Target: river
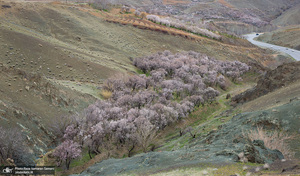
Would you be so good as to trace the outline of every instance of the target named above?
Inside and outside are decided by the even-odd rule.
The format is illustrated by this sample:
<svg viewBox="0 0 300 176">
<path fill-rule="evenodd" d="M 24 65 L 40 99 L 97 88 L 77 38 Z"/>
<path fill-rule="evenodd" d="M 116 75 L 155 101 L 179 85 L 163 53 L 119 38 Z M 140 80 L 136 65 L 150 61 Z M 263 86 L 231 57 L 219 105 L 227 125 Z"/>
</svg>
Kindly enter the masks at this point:
<svg viewBox="0 0 300 176">
<path fill-rule="evenodd" d="M 300 51 L 293 49 L 276 45 L 271 44 L 258 41 L 254 40 L 255 37 L 259 37 L 255 34 L 257 33 L 254 33 L 245 35 L 244 36 L 247 40 L 253 44 L 263 48 L 267 48 L 281 52 L 285 53 L 289 55 L 295 59 L 295 60 L 300 61 Z"/>
</svg>

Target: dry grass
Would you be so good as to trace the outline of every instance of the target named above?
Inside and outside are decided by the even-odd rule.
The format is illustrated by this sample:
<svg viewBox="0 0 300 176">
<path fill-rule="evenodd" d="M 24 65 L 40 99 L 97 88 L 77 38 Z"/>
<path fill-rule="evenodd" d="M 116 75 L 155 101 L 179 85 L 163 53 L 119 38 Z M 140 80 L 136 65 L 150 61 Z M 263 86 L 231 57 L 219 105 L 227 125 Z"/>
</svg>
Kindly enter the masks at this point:
<svg viewBox="0 0 300 176">
<path fill-rule="evenodd" d="M 104 82 L 102 89 L 100 93 L 100 96 L 104 99 L 109 99 L 112 95 L 112 94 L 114 91 L 114 81 L 112 80 L 120 80 L 124 82 L 128 82 L 129 78 L 129 75 L 127 74 L 114 74 L 116 75 L 112 76 Z"/>
<path fill-rule="evenodd" d="M 194 40 L 205 40 L 206 38 L 199 36 L 195 35 L 191 33 L 169 27 L 163 26 L 165 25 L 160 25 L 149 21 L 145 19 L 139 19 L 128 16 L 127 17 L 123 15 L 123 18 L 119 18 L 112 16 L 107 17 L 106 20 L 108 22 L 116 23 L 124 25 L 132 25 L 141 29 L 146 29 L 159 32 L 165 33 L 170 35 L 179 36 L 189 39 Z"/>
<path fill-rule="evenodd" d="M 260 126 L 255 130 L 251 130 L 247 133 L 249 134 L 244 134 L 244 136 L 249 138 L 251 141 L 256 140 L 260 140 L 264 141 L 265 146 L 270 149 L 274 150 L 276 149 L 280 151 L 284 156 L 287 159 L 291 159 L 293 158 L 295 153 L 292 151 L 291 150 L 288 144 L 288 141 L 295 138 L 296 137 L 295 135 L 291 135 L 278 131 L 268 132 L 263 129 L 264 128 Z"/>
<path fill-rule="evenodd" d="M 112 96 L 112 92 L 108 90 L 102 90 L 100 94 L 101 94 L 101 95 L 104 99 L 108 99 Z"/>
</svg>

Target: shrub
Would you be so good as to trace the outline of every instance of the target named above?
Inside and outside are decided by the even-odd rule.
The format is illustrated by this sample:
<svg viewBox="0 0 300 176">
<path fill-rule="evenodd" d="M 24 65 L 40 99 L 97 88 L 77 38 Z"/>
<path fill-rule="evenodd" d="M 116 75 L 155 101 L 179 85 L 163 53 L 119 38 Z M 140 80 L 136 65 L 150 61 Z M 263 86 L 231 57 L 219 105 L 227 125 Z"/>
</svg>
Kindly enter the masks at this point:
<svg viewBox="0 0 300 176">
<path fill-rule="evenodd" d="M 24 146 L 24 142 L 25 142 L 23 134 L 21 133 L 19 129 L 15 128 L 9 129 L 5 129 L 1 127 L 0 128 L 0 164 L 7 164 L 7 160 L 8 161 L 12 159 L 16 165 L 29 165 L 34 163 L 32 161 L 28 154 L 29 153 L 28 149 Z"/>
<path fill-rule="evenodd" d="M 123 5 L 121 9 L 121 12 L 124 13 L 130 13 L 130 7 Z"/>
<path fill-rule="evenodd" d="M 65 131 L 67 127 L 71 125 L 73 123 L 73 119 L 69 116 L 56 116 L 50 120 L 49 127 L 50 132 L 54 135 L 53 140 L 54 143 L 60 143 L 63 138 L 64 134 L 65 136 Z"/>
<path fill-rule="evenodd" d="M 141 12 L 139 10 L 135 10 L 134 14 L 136 15 L 134 16 L 140 17 L 141 16 Z"/>
<path fill-rule="evenodd" d="M 155 126 L 150 123 L 146 118 L 142 117 L 135 119 L 135 123 L 136 123 L 138 128 L 136 133 L 137 139 L 138 144 L 141 146 L 144 152 L 148 152 L 147 151 L 148 146 L 152 143 L 156 136 L 156 130 L 157 130 Z"/>
<path fill-rule="evenodd" d="M 147 13 L 143 12 L 141 12 L 140 17 L 143 19 L 145 19 L 147 15 Z"/>
<path fill-rule="evenodd" d="M 108 90 L 103 90 L 101 91 L 101 95 L 104 99 L 108 99 L 112 97 L 112 92 Z"/>
<path fill-rule="evenodd" d="M 263 129 L 263 127 L 259 126 L 258 125 L 257 129 L 248 131 L 248 134 L 244 134 L 244 136 L 249 138 L 251 141 L 256 140 L 260 140 L 264 141 L 265 146 L 270 149 L 274 150 L 276 149 L 280 151 L 284 156 L 284 157 L 288 159 L 292 159 L 295 153 L 291 151 L 291 150 L 288 144 L 288 141 L 296 137 L 295 135 L 289 135 L 285 133 L 277 131 L 268 132 Z"/>
</svg>

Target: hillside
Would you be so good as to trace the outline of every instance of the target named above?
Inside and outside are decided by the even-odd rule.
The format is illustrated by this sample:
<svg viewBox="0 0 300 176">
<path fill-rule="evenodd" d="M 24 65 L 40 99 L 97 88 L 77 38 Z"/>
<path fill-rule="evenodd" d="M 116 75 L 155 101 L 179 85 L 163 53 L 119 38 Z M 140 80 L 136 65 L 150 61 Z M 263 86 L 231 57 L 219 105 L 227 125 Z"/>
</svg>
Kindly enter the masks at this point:
<svg viewBox="0 0 300 176">
<path fill-rule="evenodd" d="M 71 163 L 61 160 L 56 169 L 58 175 L 107 173 L 108 174 L 128 173 L 140 167 L 141 172 L 153 173 L 179 166 L 205 165 L 209 162 L 220 164 L 230 164 L 245 158 L 238 155 L 243 152 L 247 154 L 247 160 L 260 167 L 262 163 L 275 161 L 284 157 L 285 153 L 267 147 L 259 141 L 240 140 L 243 130 L 253 130 L 261 123 L 272 124 L 278 118 L 283 125 L 287 119 L 272 110 L 260 109 L 252 104 L 231 106 L 230 96 L 235 96 L 256 84 L 259 75 L 273 75 L 272 69 L 278 68 L 279 75 L 283 72 L 281 64 L 289 63 L 293 60 L 273 51 L 256 47 L 241 37 L 225 32 L 232 31 L 239 33 L 254 30 L 253 26 L 264 28 L 260 24 L 268 26 L 270 20 L 298 2 L 278 0 L 264 3 L 224 0 L 217 1 L 205 0 L 194 1 L 182 0 L 143 0 L 144 4 L 139 1 L 131 0 L 127 2 L 131 8 L 124 13 L 120 5 L 115 5 L 108 9 L 96 9 L 94 4 L 78 3 L 71 1 L 19 1 L 0 0 L 0 140 L 0 152 L 7 152 L 7 158 L 0 157 L 0 164 L 11 164 L 9 157 L 14 159 L 14 165 L 32 165 L 36 162 L 40 165 L 56 165 L 58 160 L 55 154 L 56 147 L 66 143 L 74 145 L 82 154 Z M 278 130 L 294 133 L 298 122 L 292 114 L 299 113 L 297 107 L 300 102 L 296 101 L 277 108 L 284 113 L 291 114 L 286 126 L 279 126 Z M 186 29 L 151 21 L 144 16 L 154 14 L 163 19 L 173 19 L 177 23 L 194 27 L 196 23 L 203 33 L 196 33 Z M 153 132 L 153 141 L 140 142 L 136 142 L 138 137 L 135 133 L 144 131 L 133 126 L 137 124 Z M 8 134 L 12 128 L 21 139 L 15 143 Z M 27 156 L 9 154 L 23 148 Z M 294 76 L 299 71 L 295 68 L 296 73 L 284 75 L 291 80 L 298 78 Z M 136 15 L 134 8 L 146 10 L 143 15 Z M 293 145 L 297 158 L 299 154 L 296 141 Z M 9 150 L 10 145 L 18 145 L 16 150 Z M 264 81 L 260 81 L 257 85 L 264 89 Z M 267 11 L 262 11 L 267 5 L 273 8 Z M 215 38 L 204 34 L 206 32 L 219 37 Z M 185 19 L 193 17 L 195 23 Z M 224 139 L 231 142 L 224 146 Z M 282 85 L 279 79 L 277 89 Z M 252 108 L 253 113 L 245 111 Z M 150 150 L 155 152 L 141 154 Z M 289 86 L 291 82 L 287 82 L 284 86 Z M 252 124 L 247 122 L 256 119 Z M 269 115 L 273 118 L 265 120 Z M 107 129 L 101 128 L 107 124 Z M 97 171 L 103 166 L 103 171 Z M 235 25 L 240 26 L 237 31 Z M 291 131 L 286 130 L 289 126 Z M 246 26 L 245 31 L 241 31 Z"/>
<path fill-rule="evenodd" d="M 133 157 L 124 159 L 110 159 L 94 165 L 81 174 L 80 175 L 134 175 L 138 175 L 147 173 L 151 175 L 155 173 L 158 175 L 164 175 L 166 172 L 172 174 L 171 170 L 178 169 L 177 172 L 182 169 L 184 173 L 188 174 L 190 169 L 194 175 L 206 173 L 214 175 L 214 174 L 218 175 L 224 173 L 231 175 L 236 173 L 243 174 L 250 172 L 251 168 L 261 167 L 263 166 L 248 166 L 249 170 L 242 171 L 243 166 L 248 164 L 243 164 L 231 167 L 229 167 L 239 160 L 239 153 L 247 149 L 246 145 L 253 146 L 253 152 L 260 151 L 256 159 L 257 161 L 260 157 L 264 158 L 261 152 L 267 152 L 260 149 L 265 147 L 257 144 L 245 144 L 242 136 L 238 138 L 238 134 L 242 134 L 242 131 L 248 130 L 257 123 L 265 123 L 270 125 L 269 128 L 283 128 L 277 124 L 269 123 L 276 119 L 277 123 L 280 124 L 285 123 L 284 128 L 292 133 L 297 133 L 297 127 L 299 124 L 296 116 L 283 116 L 280 114 L 287 114 L 298 113 L 297 108 L 299 105 L 299 101 L 297 101 L 283 106 L 277 107 L 275 112 L 271 110 L 240 114 L 236 116 L 230 121 L 221 126 L 216 130 L 208 134 L 204 137 L 194 139 L 190 139 L 189 144 L 184 146 L 184 148 L 173 151 L 151 152 L 150 153 L 137 155 Z M 278 159 L 276 153 L 268 152 L 269 157 L 273 157 L 274 160 Z M 280 173 L 282 168 L 274 168 L 273 172 Z M 254 173 L 259 174 L 264 173 L 264 170 Z M 297 170 L 290 172 L 285 174 L 297 173 Z M 226 142 L 225 146 L 224 140 L 237 142 Z M 299 144 L 299 142 L 295 141 L 295 145 Z M 234 135 L 236 138 L 232 140 Z M 207 140 L 211 142 L 209 144 Z M 231 170 L 226 169 L 231 168 Z"/>
<path fill-rule="evenodd" d="M 270 32 L 265 33 L 257 38 L 257 40 L 265 42 L 270 43 L 277 45 L 283 46 L 300 50 L 300 26 L 298 25 L 292 25 L 287 27 L 286 27 Z"/>
<path fill-rule="evenodd" d="M 187 22 L 196 24 L 200 21 L 208 28 L 212 30 L 224 31 L 239 35 L 254 32 L 259 32 L 269 31 L 275 29 L 279 26 L 289 25 L 287 24 L 282 24 L 289 20 L 289 23 L 297 23 L 297 15 L 294 13 L 297 8 L 293 7 L 299 3 L 299 1 L 287 0 L 270 0 L 258 1 L 236 0 L 199 0 L 195 1 L 161 1 L 155 1 L 151 4 L 144 5 L 135 3 L 128 3 L 145 10 L 148 12 L 158 14 L 160 15 L 171 14 L 180 19 Z M 291 15 L 294 16 L 293 19 L 287 17 Z M 130 2 L 135 2 L 131 0 Z"/>
<path fill-rule="evenodd" d="M 270 72 L 267 77 L 273 77 L 275 71 L 278 75 L 285 73 L 282 79 L 278 79 L 279 82 L 286 79 L 294 79 L 294 84 L 289 81 L 285 82 L 285 86 L 266 95 L 243 104 L 239 104 L 236 108 L 218 113 L 212 114 L 211 120 L 207 119 L 205 123 L 194 126 L 194 131 L 197 137 L 193 139 L 188 132 L 182 136 L 172 133 L 161 147 L 152 152 L 144 154 L 139 154 L 129 158 L 121 159 L 111 159 L 105 160 L 90 167 L 79 175 L 96 175 L 100 174 L 107 175 L 178 175 L 186 174 L 195 175 L 220 175 L 225 173 L 229 175 L 236 174 L 244 174 L 251 173 L 255 175 L 267 175 L 271 173 L 280 175 L 295 174 L 299 173 L 299 168 L 290 166 L 299 164 L 299 160 L 291 160 L 285 164 L 280 162 L 275 162 L 271 165 L 270 170 L 264 168 L 260 163 L 270 162 L 282 157 L 281 154 L 275 153 L 279 150 L 267 151 L 263 143 L 257 141 L 247 142 L 247 133 L 250 132 L 254 133 L 260 125 L 266 131 L 280 130 L 289 135 L 297 135 L 287 143 L 290 147 L 289 154 L 294 153 L 294 158 L 299 158 L 300 154 L 299 142 L 298 138 L 299 134 L 299 122 L 297 114 L 299 114 L 299 92 L 292 93 L 296 85 L 299 89 L 299 84 L 295 85 L 299 79 L 293 76 L 299 74 L 299 62 L 294 70 L 294 74 L 287 73 L 287 67 L 293 67 L 291 63 L 287 65 Z M 259 81 L 258 85 L 263 85 L 268 87 L 268 81 Z M 248 162 L 243 163 L 243 155 L 240 153 L 245 153 Z M 248 161 L 259 164 L 254 165 L 249 164 Z M 226 122 L 219 124 L 224 118 Z M 285 154 L 284 158 L 290 158 Z M 224 103 L 219 99 L 219 103 Z"/>
<path fill-rule="evenodd" d="M 269 71 L 258 81 L 256 86 L 252 89 L 250 89 L 239 95 L 233 98 L 233 102 L 240 103 L 242 103 L 253 100 L 268 93 L 280 88 L 283 87 L 287 86 L 298 81 L 300 78 L 298 73 L 300 72 L 299 67 L 300 69 L 300 62 L 295 62 L 297 63 L 293 63 L 285 64 L 280 66 L 276 69 Z"/>
<path fill-rule="evenodd" d="M 81 93 L 67 88 L 61 85 L 55 84 L 41 76 L 36 74 L 27 73 L 21 70 L 10 68 L 0 65 L 0 83 L 1 87 L 0 94 L 1 99 L 0 102 L 0 113 L 1 127 L 5 128 L 16 128 L 22 131 L 27 138 L 26 143 L 30 148 L 29 154 L 34 155 L 30 159 L 26 158 L 27 162 L 32 163 L 31 160 L 47 152 L 51 147 L 55 146 L 56 138 L 54 134 L 59 132 L 52 128 L 52 125 L 57 121 L 63 122 L 62 118 L 71 114 L 76 113 L 76 111 L 81 110 L 95 101 L 94 97 L 90 95 Z M 17 164 L 28 164 L 23 161 Z"/>
<path fill-rule="evenodd" d="M 300 14 L 300 9 L 299 11 L 300 5 L 296 5 L 291 8 L 281 13 L 276 19 L 272 20 L 272 23 L 277 25 L 280 26 L 281 26 L 298 25 L 300 22 L 299 18 L 298 18 Z"/>
</svg>

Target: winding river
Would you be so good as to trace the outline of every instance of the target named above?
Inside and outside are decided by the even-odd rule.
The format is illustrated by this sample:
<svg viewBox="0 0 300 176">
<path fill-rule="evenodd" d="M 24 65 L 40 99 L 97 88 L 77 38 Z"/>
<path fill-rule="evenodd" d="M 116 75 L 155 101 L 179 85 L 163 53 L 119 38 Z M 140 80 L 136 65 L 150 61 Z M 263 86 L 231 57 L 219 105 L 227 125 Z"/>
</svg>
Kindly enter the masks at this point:
<svg viewBox="0 0 300 176">
<path fill-rule="evenodd" d="M 253 44 L 263 48 L 267 48 L 281 52 L 285 53 L 289 55 L 295 59 L 295 60 L 300 61 L 300 51 L 293 49 L 276 45 L 271 44 L 258 41 L 254 40 L 255 37 L 259 37 L 255 34 L 257 33 L 254 33 L 245 35 L 244 36 L 247 40 Z"/>
</svg>

